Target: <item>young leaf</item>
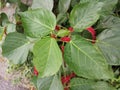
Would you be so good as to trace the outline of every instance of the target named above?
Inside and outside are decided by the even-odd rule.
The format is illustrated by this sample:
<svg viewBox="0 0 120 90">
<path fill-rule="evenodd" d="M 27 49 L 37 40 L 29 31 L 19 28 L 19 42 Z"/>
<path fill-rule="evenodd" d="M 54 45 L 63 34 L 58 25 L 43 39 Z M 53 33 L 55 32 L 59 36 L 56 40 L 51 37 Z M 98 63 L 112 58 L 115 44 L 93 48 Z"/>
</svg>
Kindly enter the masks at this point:
<svg viewBox="0 0 120 90">
<path fill-rule="evenodd" d="M 37 82 L 37 86 L 38 90 L 63 90 L 63 86 L 62 86 L 61 82 L 56 75 L 54 76 L 48 77 L 39 79 Z"/>
<path fill-rule="evenodd" d="M 116 90 L 114 87 L 105 82 L 101 81 L 96 82 L 91 80 L 81 79 L 83 78 L 75 78 L 71 80 L 70 86 L 70 90 Z"/>
<path fill-rule="evenodd" d="M 31 8 L 35 9 L 40 8 L 42 8 L 52 11 L 53 7 L 53 2 L 54 4 L 53 0 L 33 0 L 33 2 Z"/>
<path fill-rule="evenodd" d="M 9 60 L 15 64 L 20 64 L 24 63 L 27 59 L 28 53 L 31 46 L 29 43 L 29 42 L 25 35 L 15 32 L 13 33 L 9 33 L 6 37 L 5 41 L 2 46 L 3 53 L 2 51 L 3 56 L 8 58 Z"/>
<path fill-rule="evenodd" d="M 103 3 L 99 2 L 95 2 L 89 3 L 90 2 L 86 3 L 82 3 L 81 5 L 81 3 L 73 8 L 73 9 L 70 15 L 70 22 L 71 26 L 76 30 L 74 31 L 80 32 L 84 29 L 85 29 L 91 26 L 98 20 L 100 15 L 99 14 L 100 11 L 103 5 Z"/>
<path fill-rule="evenodd" d="M 62 54 L 57 44 L 55 39 L 53 38 L 47 37 L 45 38 L 44 38 L 40 40 L 36 43 L 35 44 L 33 51 L 34 57 L 33 62 L 35 66 L 39 73 L 39 77 L 44 77 L 53 75 L 59 71 L 57 70 L 59 70 L 62 63 Z"/>
<path fill-rule="evenodd" d="M 95 47 L 92 43 L 85 40 L 82 37 L 78 36 L 73 36 L 71 41 L 69 42 L 71 43 L 67 43 L 66 47 L 65 45 L 64 57 L 66 62 L 71 69 L 79 76 L 80 76 L 91 79 L 108 79 L 113 78 L 113 74 L 111 70 L 109 70 L 106 60 L 104 58 L 98 50 L 97 47 Z"/>
<path fill-rule="evenodd" d="M 10 23 L 9 25 L 8 23 L 7 29 L 6 33 L 7 31 L 7 34 L 13 32 L 17 31 L 16 30 L 16 25 L 12 23 Z"/>
<path fill-rule="evenodd" d="M 107 29 L 102 32 L 98 37 L 97 40 L 98 38 L 98 42 L 96 44 L 102 52 L 104 55 L 106 59 L 110 65 L 120 65 L 120 41 L 119 43 L 120 39 L 120 32 L 119 28 L 117 29 L 113 29 L 111 30 Z"/>
<path fill-rule="evenodd" d="M 58 31 L 57 36 L 61 37 L 68 36 L 70 32 L 71 31 L 66 30 L 62 30 L 62 29 Z"/>
<path fill-rule="evenodd" d="M 56 25 L 56 20 L 55 15 L 51 12 L 47 10 L 40 8 L 42 9 L 37 9 L 24 12 L 20 13 L 21 18 L 24 29 L 25 34 L 31 37 L 42 37 L 49 34 L 53 29 L 54 31 L 54 29 Z"/>
</svg>

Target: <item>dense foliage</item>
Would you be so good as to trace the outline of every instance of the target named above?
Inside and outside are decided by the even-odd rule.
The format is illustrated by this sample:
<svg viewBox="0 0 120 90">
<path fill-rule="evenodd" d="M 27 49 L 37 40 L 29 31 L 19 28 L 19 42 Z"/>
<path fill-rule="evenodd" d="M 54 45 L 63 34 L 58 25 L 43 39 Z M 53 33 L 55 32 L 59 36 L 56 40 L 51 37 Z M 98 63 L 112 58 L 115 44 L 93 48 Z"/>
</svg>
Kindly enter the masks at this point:
<svg viewBox="0 0 120 90">
<path fill-rule="evenodd" d="M 5 39 L 2 45 L 2 52 L 3 56 L 8 58 L 9 61 L 15 65 L 21 66 L 29 63 L 33 73 L 31 77 L 34 84 L 38 90 L 120 90 L 120 30 L 120 0 L 33 0 L 32 4 L 25 2 L 23 4 L 23 0 L 2 0 L 0 5 L 2 6 L 0 14 L 1 14 L 0 25 L 0 38 L 5 37 Z M 16 5 L 15 12 L 13 16 L 14 20 L 10 22 L 8 15 L 3 12 L 2 11 L 8 1 L 11 5 Z"/>
</svg>

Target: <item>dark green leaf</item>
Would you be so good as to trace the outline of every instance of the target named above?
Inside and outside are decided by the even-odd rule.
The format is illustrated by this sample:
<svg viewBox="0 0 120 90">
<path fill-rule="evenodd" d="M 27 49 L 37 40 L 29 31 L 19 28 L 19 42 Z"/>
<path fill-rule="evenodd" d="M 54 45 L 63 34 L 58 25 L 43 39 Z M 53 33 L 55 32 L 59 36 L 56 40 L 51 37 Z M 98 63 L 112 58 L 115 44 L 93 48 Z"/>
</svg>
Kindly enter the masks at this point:
<svg viewBox="0 0 120 90">
<path fill-rule="evenodd" d="M 106 59 L 110 65 L 120 65 L 120 41 L 119 43 L 120 39 L 120 30 L 119 29 L 120 28 L 111 30 L 107 29 L 100 34 L 97 39 L 98 39 L 98 42 L 96 44 L 102 52 L 104 55 Z"/>
<path fill-rule="evenodd" d="M 116 90 L 114 87 L 105 82 L 100 81 L 96 82 L 91 80 L 88 80 L 80 78 L 75 78 L 71 80 L 70 86 L 70 90 Z"/>
<path fill-rule="evenodd" d="M 72 25 L 75 30 L 76 31 L 80 32 L 84 29 L 86 29 L 86 28 L 91 26 L 98 20 L 100 15 L 99 14 L 100 11 L 103 5 L 103 3 L 99 2 L 95 2 L 89 3 L 90 2 L 86 3 L 83 3 L 78 5 L 74 7 L 70 15 L 70 21 L 71 27 Z"/>
<path fill-rule="evenodd" d="M 62 86 L 61 82 L 56 75 L 54 76 L 48 77 L 39 79 L 37 82 L 37 86 L 38 90 L 63 90 L 63 86 Z"/>
<path fill-rule="evenodd" d="M 15 64 L 20 64 L 24 63 L 27 59 L 28 53 L 30 48 L 30 44 L 28 40 L 25 35 L 15 32 L 13 33 L 9 33 L 6 38 L 2 46 L 3 53 L 2 51 L 3 56 L 7 57 L 9 60 Z"/>
<path fill-rule="evenodd" d="M 62 54 L 59 48 L 55 39 L 54 38 L 46 37 L 48 38 L 44 38 L 40 40 L 36 43 L 35 44 L 33 51 L 34 57 L 33 62 L 37 69 L 39 73 L 39 77 L 44 77 L 53 75 L 59 71 L 57 70 L 59 70 L 62 63 Z"/>
<path fill-rule="evenodd" d="M 52 11 L 53 5 L 53 0 L 33 0 L 33 3 L 31 7 L 34 9 L 38 8 L 42 8 Z"/>
<path fill-rule="evenodd" d="M 106 61 L 99 51 L 97 47 L 94 46 L 96 45 L 92 45 L 92 43 L 85 40 L 82 37 L 78 36 L 73 36 L 72 39 L 65 47 L 64 57 L 66 62 L 71 69 L 79 76 L 80 76 L 91 79 L 108 79 L 113 78 L 113 74 L 111 70 L 111 68 L 109 71 L 108 65 Z"/>
<path fill-rule="evenodd" d="M 56 24 L 56 20 L 55 15 L 51 12 L 47 10 L 40 8 L 42 9 L 31 10 L 26 12 L 20 13 L 24 29 L 26 30 L 24 30 L 25 34 L 26 34 L 31 37 L 42 37 L 49 34 L 50 32 L 54 30 Z"/>
</svg>

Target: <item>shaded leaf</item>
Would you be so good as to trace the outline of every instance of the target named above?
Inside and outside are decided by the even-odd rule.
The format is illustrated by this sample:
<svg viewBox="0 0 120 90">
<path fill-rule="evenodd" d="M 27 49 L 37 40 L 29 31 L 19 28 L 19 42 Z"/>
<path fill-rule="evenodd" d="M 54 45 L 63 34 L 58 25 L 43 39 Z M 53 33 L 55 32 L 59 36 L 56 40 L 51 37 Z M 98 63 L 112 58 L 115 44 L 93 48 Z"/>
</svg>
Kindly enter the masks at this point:
<svg viewBox="0 0 120 90">
<path fill-rule="evenodd" d="M 12 63 L 16 64 L 20 64 L 24 63 L 27 59 L 28 53 L 31 46 L 28 40 L 25 35 L 15 32 L 14 33 L 10 33 L 7 35 L 5 40 L 2 46 L 3 53 L 2 51 L 3 56 L 8 58 Z"/>
<path fill-rule="evenodd" d="M 63 86 L 62 86 L 61 82 L 56 75 L 54 76 L 48 77 L 39 79 L 37 82 L 37 84 L 38 90 L 63 90 Z"/>
<path fill-rule="evenodd" d="M 0 26 L 0 39 L 1 41 L 4 33 L 4 28 Z"/>
<path fill-rule="evenodd" d="M 98 42 L 96 44 L 104 55 L 106 59 L 110 65 L 120 65 L 120 42 L 119 44 L 120 38 L 120 32 L 119 28 L 117 29 L 115 29 L 111 30 L 107 29 L 100 34 L 97 39 L 98 39 Z"/>
<path fill-rule="evenodd" d="M 66 13 L 69 8 L 71 0 L 59 0 L 59 6 L 58 4 L 59 12 L 60 13 Z"/>
<path fill-rule="evenodd" d="M 116 90 L 114 87 L 105 82 L 100 81 L 96 82 L 91 80 L 88 80 L 80 78 L 75 78 L 71 80 L 70 86 L 70 90 Z"/>
<path fill-rule="evenodd" d="M 33 0 L 33 2 L 31 8 L 35 9 L 38 8 L 42 8 L 52 11 L 53 7 L 53 0 Z"/>
</svg>

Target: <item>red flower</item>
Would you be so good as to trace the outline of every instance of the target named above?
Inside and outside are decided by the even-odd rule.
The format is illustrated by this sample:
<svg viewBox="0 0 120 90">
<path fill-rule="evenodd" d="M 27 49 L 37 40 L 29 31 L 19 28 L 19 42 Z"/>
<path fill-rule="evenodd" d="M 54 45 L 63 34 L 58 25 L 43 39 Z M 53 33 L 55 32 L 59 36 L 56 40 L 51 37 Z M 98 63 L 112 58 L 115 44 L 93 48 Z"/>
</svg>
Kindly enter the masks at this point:
<svg viewBox="0 0 120 90">
<path fill-rule="evenodd" d="M 73 78 L 77 75 L 75 73 L 71 73 L 69 76 L 72 78 Z"/>
<path fill-rule="evenodd" d="M 74 31 L 73 27 L 70 27 L 67 29 L 71 32 L 73 32 Z"/>
<path fill-rule="evenodd" d="M 93 43 L 95 43 L 96 37 L 96 33 L 94 29 L 95 28 L 90 27 L 86 29 L 91 33 L 93 41 Z"/>
<path fill-rule="evenodd" d="M 37 76 L 38 76 L 39 73 L 38 72 L 35 66 L 34 68 L 34 75 Z"/>
<path fill-rule="evenodd" d="M 61 41 L 66 42 L 70 42 L 71 38 L 70 40 L 70 37 L 63 37 L 62 36 Z"/>
<path fill-rule="evenodd" d="M 71 78 L 70 76 L 62 76 L 61 80 L 62 82 L 62 84 L 66 84 L 69 83 L 69 82 Z"/>
<path fill-rule="evenodd" d="M 69 90 L 69 88 L 67 87 L 65 87 L 64 90 Z"/>
<path fill-rule="evenodd" d="M 60 26 L 58 25 L 56 25 L 55 30 L 59 31 L 60 30 Z"/>
</svg>

